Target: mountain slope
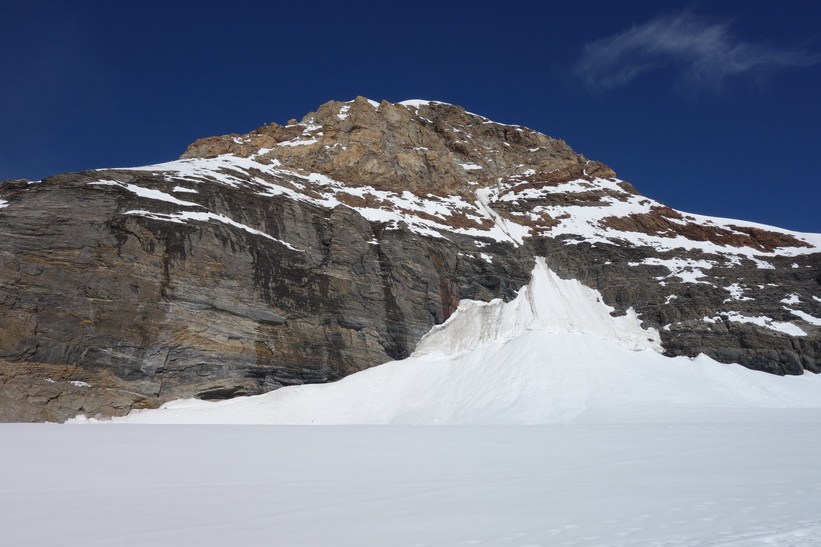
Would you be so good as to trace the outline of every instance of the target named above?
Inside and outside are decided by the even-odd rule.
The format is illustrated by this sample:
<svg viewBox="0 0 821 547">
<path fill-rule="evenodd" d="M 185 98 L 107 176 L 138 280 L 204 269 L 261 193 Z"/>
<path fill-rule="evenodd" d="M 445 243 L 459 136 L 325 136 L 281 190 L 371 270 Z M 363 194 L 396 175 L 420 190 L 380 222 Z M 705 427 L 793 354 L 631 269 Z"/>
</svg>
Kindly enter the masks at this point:
<svg viewBox="0 0 821 547">
<path fill-rule="evenodd" d="M 781 378 L 733 365 L 723 365 L 703 355 L 695 359 L 665 357 L 657 353 L 659 336 L 655 329 L 642 329 L 633 312 L 615 318 L 596 292 L 573 280 L 561 280 L 538 258 L 531 280 L 510 303 L 463 301 L 455 315 L 423 337 L 411 358 L 375 367 L 330 384 L 294 386 L 254 397 L 217 402 L 190 400 L 170 402 L 157 410 L 137 411 L 120 420 L 129 423 L 339 424 L 490 425 L 541 424 L 572 421 L 678 421 L 683 416 L 720 420 L 735 410 L 821 407 L 821 375 Z"/>
<path fill-rule="evenodd" d="M 271 124 L 248 134 L 207 138 L 192 144 L 179 161 L 154 166 L 63 174 L 40 181 L 4 181 L 0 188 L 0 350 L 2 385 L 0 404 L 3 419 L 61 420 L 76 414 L 113 415 L 183 397 L 221 399 L 266 392 L 286 385 L 332 381 L 380 363 L 409 356 L 426 332 L 449 318 L 461 300 L 511 300 L 529 279 L 534 257 L 545 257 L 556 274 L 599 290 L 603 301 L 621 315 L 631 307 L 646 327 L 657 328 L 664 353 L 693 357 L 703 352 L 716 360 L 780 374 L 821 371 L 821 236 L 678 212 L 642 195 L 606 167 L 574 152 L 565 143 L 520 126 L 501 125 L 448 104 L 424 101 L 395 104 L 357 99 L 348 103 L 332 102 L 285 126 Z"/>
</svg>

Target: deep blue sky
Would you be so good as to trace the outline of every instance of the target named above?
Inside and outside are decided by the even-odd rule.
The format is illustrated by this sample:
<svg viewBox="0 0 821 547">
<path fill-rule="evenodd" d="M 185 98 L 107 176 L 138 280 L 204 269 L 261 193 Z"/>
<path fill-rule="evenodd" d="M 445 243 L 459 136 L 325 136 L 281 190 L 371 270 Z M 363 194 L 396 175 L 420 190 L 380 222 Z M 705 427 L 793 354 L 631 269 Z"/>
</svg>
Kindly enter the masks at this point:
<svg viewBox="0 0 821 547">
<path fill-rule="evenodd" d="M 412 3 L 358 2 L 45 2 L 33 0 L 5 4 L 0 20 L 0 178 L 40 178 L 63 171 L 150 164 L 174 159 L 195 139 L 217 134 L 248 132 L 268 122 L 298 118 L 329 100 L 348 100 L 360 94 L 376 100 L 433 99 L 454 103 L 500 122 L 522 124 L 566 141 L 577 151 L 608 164 L 645 194 L 685 211 L 750 220 L 805 231 L 821 231 L 821 3 L 802 0 L 771 2 L 714 1 L 440 2 L 416 1 Z"/>
</svg>

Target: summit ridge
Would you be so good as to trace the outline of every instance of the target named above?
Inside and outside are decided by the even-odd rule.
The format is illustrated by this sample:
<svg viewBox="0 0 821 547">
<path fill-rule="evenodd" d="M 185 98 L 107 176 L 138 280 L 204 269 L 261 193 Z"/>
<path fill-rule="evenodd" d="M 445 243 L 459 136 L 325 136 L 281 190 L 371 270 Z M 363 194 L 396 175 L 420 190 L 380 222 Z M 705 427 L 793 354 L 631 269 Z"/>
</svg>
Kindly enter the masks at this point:
<svg viewBox="0 0 821 547">
<path fill-rule="evenodd" d="M 304 172 L 319 173 L 348 184 L 373 184 L 383 188 L 460 193 L 470 190 L 469 184 L 484 186 L 501 177 L 507 177 L 533 168 L 546 171 L 576 167 L 588 163 L 564 142 L 523 127 L 500 124 L 446 103 L 414 100 L 401 103 L 377 102 L 360 97 L 350 102 L 327 102 L 297 122 L 286 125 L 270 124 L 245 135 L 231 135 L 200 140 L 190 146 L 181 158 L 214 157 L 227 153 L 253 158 L 262 163 L 276 161 L 280 166 Z"/>
</svg>

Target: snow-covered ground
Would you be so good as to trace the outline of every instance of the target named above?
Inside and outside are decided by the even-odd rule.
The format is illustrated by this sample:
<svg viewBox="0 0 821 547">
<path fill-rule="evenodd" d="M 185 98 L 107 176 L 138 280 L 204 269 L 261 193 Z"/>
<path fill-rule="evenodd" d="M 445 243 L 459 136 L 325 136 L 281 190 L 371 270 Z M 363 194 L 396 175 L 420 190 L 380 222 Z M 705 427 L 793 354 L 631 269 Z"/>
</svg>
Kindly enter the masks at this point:
<svg viewBox="0 0 821 547">
<path fill-rule="evenodd" d="M 512 302 L 462 302 L 456 314 L 425 337 L 411 358 L 379 366 L 332 384 L 285 388 L 265 395 L 221 402 L 177 401 L 153 411 L 136 412 L 108 426 L 0 425 L 4 476 L 0 484 L 0 527 L 4 545 L 191 545 L 521 546 L 604 545 L 612 546 L 821 545 L 821 377 L 810 375 L 781 378 L 700 357 L 671 359 L 658 354 L 658 332 L 642 328 L 634 312 L 616 319 L 594 290 L 556 276 L 543 260 L 537 260 L 531 281 Z"/>
<path fill-rule="evenodd" d="M 3 545 L 174 546 L 274 545 L 293 546 L 564 546 L 568 545 L 649 546 L 816 546 L 821 544 L 821 413 L 815 410 L 737 411 L 731 423 L 694 422 L 519 426 L 218 426 L 188 425 L 87 427 L 15 424 L 1 426 L 3 479 L 0 483 L 0 527 Z"/>
</svg>

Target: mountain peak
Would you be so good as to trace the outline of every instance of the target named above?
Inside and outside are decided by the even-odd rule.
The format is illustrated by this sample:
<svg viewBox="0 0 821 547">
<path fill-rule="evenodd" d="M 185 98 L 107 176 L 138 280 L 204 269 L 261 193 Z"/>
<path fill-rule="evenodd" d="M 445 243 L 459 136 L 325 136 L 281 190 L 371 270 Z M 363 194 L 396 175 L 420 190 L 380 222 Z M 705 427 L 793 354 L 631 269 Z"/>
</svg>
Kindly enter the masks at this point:
<svg viewBox="0 0 821 547">
<path fill-rule="evenodd" d="M 720 361 L 781 374 L 821 371 L 821 237 L 743 222 L 682 213 L 641 194 L 605 166 L 574 152 L 566 143 L 521 126 L 497 123 L 451 104 L 420 100 L 379 103 L 360 97 L 348 102 L 328 102 L 298 121 L 267 125 L 249 133 L 207 138 L 192 144 L 180 160 L 157 165 L 67 173 L 38 181 L 6 181 L 0 189 L 0 337 L 0 415 L 55 420 L 80 411 L 108 416 L 182 397 L 217 399 L 265 392 L 285 385 L 324 382 L 385 362 L 409 356 L 424 335 L 450 318 L 462 301 L 511 301 L 524 291 L 535 260 L 546 256 L 555 274 L 599 291 L 601 302 L 619 316 L 634 312 L 643 329 L 653 329 L 665 354 L 693 357 L 702 352 Z M 554 310 L 569 321 L 575 300 Z M 502 307 L 479 305 L 488 315 Z M 2 398 L 17 401 L 4 409 Z"/>
<path fill-rule="evenodd" d="M 613 177 L 614 173 L 603 165 L 591 162 L 571 149 L 563 140 L 555 139 L 525 127 L 498 123 L 468 112 L 462 107 L 437 101 L 411 100 L 399 103 L 377 102 L 361 97 L 346 102 L 330 101 L 302 118 L 287 125 L 271 124 L 244 135 L 229 135 L 199 140 L 190 146 L 181 158 L 204 158 L 227 154 L 253 158 L 262 163 L 275 162 L 282 167 L 299 172 L 320 173 L 342 182 L 355 185 L 365 183 L 382 188 L 401 190 L 422 190 L 435 193 L 460 194 L 495 183 L 499 179 L 530 172 L 567 172 L 569 177 L 584 176 L 585 169 L 595 171 L 596 176 Z"/>
</svg>

